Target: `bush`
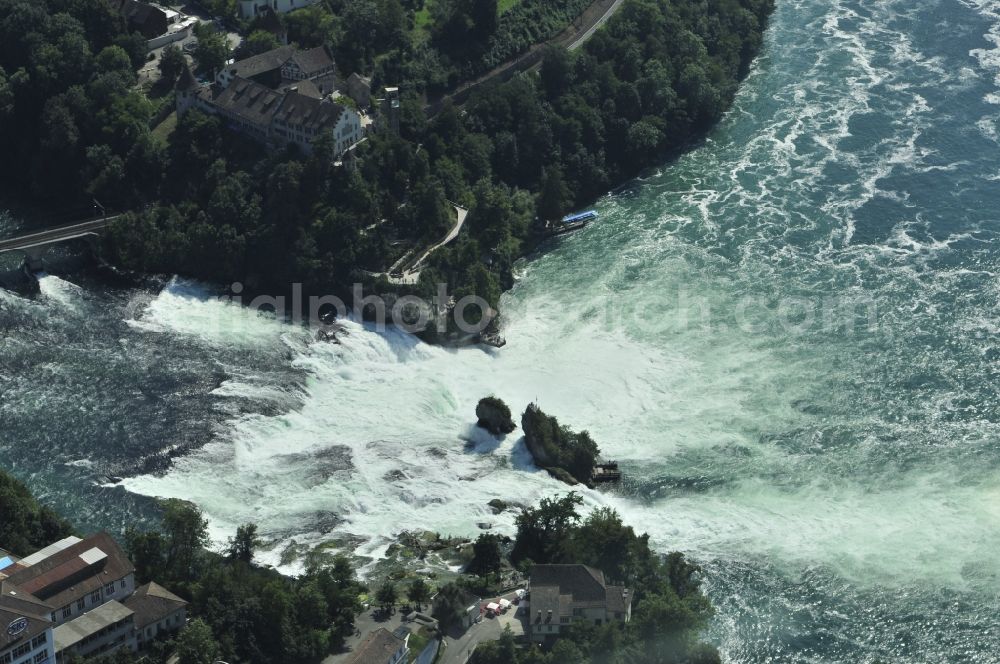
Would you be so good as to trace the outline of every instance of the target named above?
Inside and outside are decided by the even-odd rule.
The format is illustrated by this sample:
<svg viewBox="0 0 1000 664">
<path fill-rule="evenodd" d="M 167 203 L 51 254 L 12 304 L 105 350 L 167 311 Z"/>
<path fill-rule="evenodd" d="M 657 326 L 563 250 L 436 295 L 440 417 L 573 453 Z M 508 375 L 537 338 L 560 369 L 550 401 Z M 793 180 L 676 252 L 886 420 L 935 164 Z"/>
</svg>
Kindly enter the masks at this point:
<svg viewBox="0 0 1000 664">
<path fill-rule="evenodd" d="M 546 415 L 536 404 L 530 404 L 522 417 L 522 427 L 524 431 L 526 444 L 534 457 L 536 464 L 557 473 L 558 479 L 567 480 L 566 474 L 576 482 L 589 483 L 599 455 L 599 448 L 587 431 L 574 432 L 567 427 L 561 426 L 556 417 Z"/>
<path fill-rule="evenodd" d="M 0 543 L 12 554 L 23 557 L 73 533 L 69 523 L 62 519 L 50 508 L 39 503 L 24 484 L 0 469 Z"/>
</svg>

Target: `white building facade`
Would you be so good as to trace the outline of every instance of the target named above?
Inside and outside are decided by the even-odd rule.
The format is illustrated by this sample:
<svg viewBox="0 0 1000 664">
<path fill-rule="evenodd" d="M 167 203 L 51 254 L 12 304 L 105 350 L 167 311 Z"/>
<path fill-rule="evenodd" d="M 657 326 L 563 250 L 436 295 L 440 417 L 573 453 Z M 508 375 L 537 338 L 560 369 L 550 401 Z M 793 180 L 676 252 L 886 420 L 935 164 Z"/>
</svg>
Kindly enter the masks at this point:
<svg viewBox="0 0 1000 664">
<path fill-rule="evenodd" d="M 262 11 L 269 8 L 276 13 L 287 13 L 291 11 L 316 4 L 321 0 L 239 0 L 239 9 L 241 17 L 245 19 L 252 19 Z"/>
<path fill-rule="evenodd" d="M 83 540 L 74 537 L 66 538 L 22 559 L 8 555 L 0 575 L 0 664 L 57 664 L 73 654 L 84 656 L 100 655 L 124 648 L 134 651 L 161 635 L 181 629 L 186 621 L 186 602 L 163 588 L 151 583 L 136 589 L 134 567 L 121 547 L 106 533 L 98 533 Z"/>
<path fill-rule="evenodd" d="M 24 615 L 17 611 L 11 611 L 0 608 L 0 664 L 52 664 L 56 661 L 52 626 L 45 619 L 38 616 Z"/>
</svg>

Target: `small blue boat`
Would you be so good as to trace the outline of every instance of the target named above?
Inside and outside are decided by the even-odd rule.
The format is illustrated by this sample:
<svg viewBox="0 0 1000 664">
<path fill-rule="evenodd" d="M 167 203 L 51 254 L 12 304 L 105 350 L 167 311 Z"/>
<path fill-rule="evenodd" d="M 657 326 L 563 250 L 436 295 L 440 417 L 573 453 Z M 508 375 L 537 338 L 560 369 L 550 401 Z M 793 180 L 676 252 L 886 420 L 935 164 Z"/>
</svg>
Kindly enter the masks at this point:
<svg viewBox="0 0 1000 664">
<path fill-rule="evenodd" d="M 598 217 L 598 214 L 596 210 L 591 210 L 580 213 L 566 216 L 562 220 L 562 224 L 577 224 L 582 223 L 584 224 Z"/>
</svg>

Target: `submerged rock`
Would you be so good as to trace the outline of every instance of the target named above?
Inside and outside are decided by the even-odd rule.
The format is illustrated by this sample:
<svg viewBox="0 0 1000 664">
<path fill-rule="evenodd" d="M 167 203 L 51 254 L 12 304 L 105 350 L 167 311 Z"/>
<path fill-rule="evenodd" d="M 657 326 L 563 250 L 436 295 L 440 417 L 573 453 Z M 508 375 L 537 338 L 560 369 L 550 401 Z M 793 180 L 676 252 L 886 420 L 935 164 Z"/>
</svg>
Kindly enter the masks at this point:
<svg viewBox="0 0 1000 664">
<path fill-rule="evenodd" d="M 491 396 L 480 400 L 476 409 L 476 413 L 478 420 L 477 425 L 496 435 L 510 433 L 517 427 L 512 419 L 509 407 L 501 399 Z"/>
</svg>

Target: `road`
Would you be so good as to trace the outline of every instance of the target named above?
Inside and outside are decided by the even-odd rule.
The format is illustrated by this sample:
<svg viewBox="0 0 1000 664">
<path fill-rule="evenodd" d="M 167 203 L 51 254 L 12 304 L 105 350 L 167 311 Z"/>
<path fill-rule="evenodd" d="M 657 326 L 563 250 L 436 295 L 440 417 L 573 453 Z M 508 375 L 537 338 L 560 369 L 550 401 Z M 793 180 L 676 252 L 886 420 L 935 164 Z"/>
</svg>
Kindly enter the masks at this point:
<svg viewBox="0 0 1000 664">
<path fill-rule="evenodd" d="M 567 50 L 573 51 L 583 45 L 594 33 L 598 29 L 618 10 L 625 0 L 616 0 L 601 17 L 597 22 L 571 43 L 567 46 Z"/>
<path fill-rule="evenodd" d="M 595 0 L 574 22 L 558 35 L 547 41 L 536 44 L 525 53 L 503 63 L 476 79 L 459 86 L 455 91 L 429 103 L 424 109 L 429 117 L 435 116 L 449 99 L 458 107 L 463 105 L 473 90 L 494 79 L 502 81 L 507 80 L 516 73 L 533 70 L 540 66 L 542 50 L 547 44 L 564 46 L 571 50 L 578 48 L 588 40 L 623 4 L 624 0 L 614 0 L 599 18 L 594 19 L 593 14 L 605 0 Z"/>
<path fill-rule="evenodd" d="M 480 623 L 474 624 L 457 640 L 449 636 L 445 638 L 446 647 L 440 653 L 437 664 L 465 664 L 478 644 L 489 641 L 498 640 L 502 634 L 503 630 L 499 620 L 495 618 L 491 619 L 484 618 Z"/>
<path fill-rule="evenodd" d="M 493 618 L 488 618 L 484 616 L 480 622 L 475 624 L 459 637 L 446 636 L 444 640 L 445 647 L 441 651 L 437 664 L 465 664 L 478 644 L 499 639 L 508 625 L 516 639 L 525 633 L 525 621 L 530 619 L 526 609 L 522 611 L 516 606 L 511 606 L 507 612 Z M 512 601 L 517 593 L 512 592 L 502 596 L 506 600 Z M 501 598 L 491 598 L 482 600 L 483 605 L 491 602 L 496 602 Z"/>
<path fill-rule="evenodd" d="M 104 218 L 60 226 L 39 231 L 35 231 L 12 238 L 0 240 L 0 253 L 18 250 L 24 250 L 39 246 L 82 237 L 95 234 L 119 217 L 113 216 Z"/>
</svg>

